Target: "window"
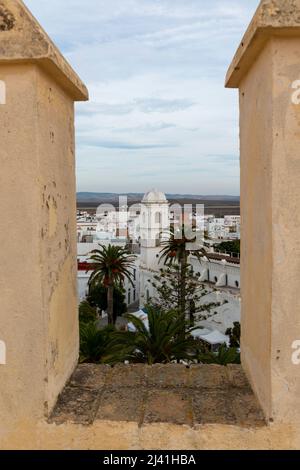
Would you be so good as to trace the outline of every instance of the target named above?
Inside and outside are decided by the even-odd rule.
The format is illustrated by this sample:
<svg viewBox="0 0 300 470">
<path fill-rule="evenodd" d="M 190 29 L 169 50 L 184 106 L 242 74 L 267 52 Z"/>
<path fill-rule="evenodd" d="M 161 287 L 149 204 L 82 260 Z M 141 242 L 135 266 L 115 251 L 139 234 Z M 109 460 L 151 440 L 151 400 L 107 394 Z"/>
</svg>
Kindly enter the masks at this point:
<svg viewBox="0 0 300 470">
<path fill-rule="evenodd" d="M 128 293 L 128 305 L 132 304 L 131 303 L 131 290 L 129 290 Z"/>
<path fill-rule="evenodd" d="M 155 221 L 157 224 L 161 224 L 161 221 L 162 217 L 160 212 L 157 212 L 155 216 Z"/>
<path fill-rule="evenodd" d="M 235 284 L 238 289 L 240 285 L 239 286 L 239 281 L 235 281 Z"/>
</svg>

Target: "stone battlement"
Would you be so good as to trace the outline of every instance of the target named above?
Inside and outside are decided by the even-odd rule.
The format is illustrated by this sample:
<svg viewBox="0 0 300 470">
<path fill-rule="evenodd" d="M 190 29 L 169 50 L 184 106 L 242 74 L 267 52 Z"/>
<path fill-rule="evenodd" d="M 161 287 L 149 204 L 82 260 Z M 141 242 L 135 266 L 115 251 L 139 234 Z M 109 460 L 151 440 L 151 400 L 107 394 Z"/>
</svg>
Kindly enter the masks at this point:
<svg viewBox="0 0 300 470">
<path fill-rule="evenodd" d="M 193 427 L 206 424 L 214 424 L 233 425 L 251 428 L 261 427 L 266 425 L 262 412 L 241 367 L 237 365 L 232 365 L 225 367 L 214 365 L 196 365 L 189 367 L 175 364 L 147 366 L 142 364 L 138 365 L 120 365 L 113 367 L 102 365 L 84 364 L 78 366 L 66 388 L 60 396 L 50 420 L 58 424 L 69 423 L 91 425 L 97 421 L 105 421 L 134 422 L 140 426 L 153 423 L 169 423 Z"/>
</svg>

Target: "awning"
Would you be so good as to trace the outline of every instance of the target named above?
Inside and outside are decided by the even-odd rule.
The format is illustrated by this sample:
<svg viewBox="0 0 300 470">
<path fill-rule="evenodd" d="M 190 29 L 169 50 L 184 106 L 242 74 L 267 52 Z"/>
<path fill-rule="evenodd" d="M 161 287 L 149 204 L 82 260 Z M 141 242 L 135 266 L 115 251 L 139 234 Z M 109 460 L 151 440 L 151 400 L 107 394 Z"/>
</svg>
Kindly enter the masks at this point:
<svg viewBox="0 0 300 470">
<path fill-rule="evenodd" d="M 213 331 L 206 329 L 197 329 L 192 332 L 192 336 L 195 338 L 201 339 L 209 344 L 213 345 L 226 343 L 229 347 L 229 337 L 223 334 L 217 330 L 213 330 Z"/>
</svg>

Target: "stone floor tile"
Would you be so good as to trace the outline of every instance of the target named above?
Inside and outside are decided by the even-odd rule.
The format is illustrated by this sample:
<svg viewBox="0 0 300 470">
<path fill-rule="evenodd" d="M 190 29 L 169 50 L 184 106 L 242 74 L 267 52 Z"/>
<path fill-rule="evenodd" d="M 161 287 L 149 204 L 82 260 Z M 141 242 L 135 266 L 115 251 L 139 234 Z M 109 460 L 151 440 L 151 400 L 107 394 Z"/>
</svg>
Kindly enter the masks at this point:
<svg viewBox="0 0 300 470">
<path fill-rule="evenodd" d="M 157 387 L 161 388 L 174 387 L 185 387 L 189 385 L 189 381 L 190 373 L 189 368 L 183 365 L 179 364 L 156 364 L 152 366 L 148 366 L 146 371 L 147 377 L 147 383 L 149 387 Z"/>
<path fill-rule="evenodd" d="M 201 388 L 214 389 L 218 388 L 225 389 L 229 387 L 229 379 L 225 367 L 220 366 L 216 365 L 206 364 L 208 365 L 195 365 L 191 366 L 190 373 L 190 384 L 192 388 Z"/>
<path fill-rule="evenodd" d="M 232 406 L 232 402 L 233 398 L 231 390 L 225 392 L 220 390 L 204 390 L 194 390 L 192 397 L 194 424 L 237 424 L 237 419 Z"/>
<path fill-rule="evenodd" d="M 105 388 L 101 396 L 99 409 L 96 416 L 96 420 L 124 421 L 141 423 L 143 418 L 143 410 L 145 395 L 146 391 L 142 388 L 122 387 L 115 388 Z"/>
<path fill-rule="evenodd" d="M 80 387 L 88 388 L 96 390 L 97 388 L 101 388 L 105 385 L 106 376 L 111 373 L 112 369 L 111 367 L 106 365 L 90 364 L 82 364 L 77 367 L 72 376 L 70 380 L 69 385 L 73 386 Z"/>
<path fill-rule="evenodd" d="M 140 387 L 146 385 L 146 366 L 143 364 L 126 365 L 122 364 L 123 365 L 117 365 L 112 368 L 112 372 L 107 378 L 107 386 L 112 387 L 110 388 L 117 387 Z"/>
<path fill-rule="evenodd" d="M 145 424 L 162 422 L 165 423 L 172 423 L 180 425 L 184 424 L 192 426 L 192 404 L 189 395 L 180 390 L 170 389 L 160 390 L 150 390 L 146 401 L 144 421 Z"/>
<path fill-rule="evenodd" d="M 83 388 L 67 386 L 59 398 L 56 406 L 51 418 L 51 422 L 55 422 L 57 424 L 61 424 L 66 422 L 70 422 L 78 424 L 90 424 L 93 422 L 99 403 L 99 394 L 98 390 L 88 390 Z"/>
<path fill-rule="evenodd" d="M 233 406 L 234 412 L 236 416 L 238 424 L 242 426 L 253 427 L 265 426 L 266 424 L 265 418 L 260 406 L 256 398 L 252 392 L 242 392 L 238 391 L 234 397 L 233 395 Z"/>
<path fill-rule="evenodd" d="M 229 379 L 230 385 L 239 388 L 246 390 L 250 391 L 251 393 L 251 387 L 244 371 L 243 370 L 241 365 L 237 365 L 233 364 L 227 366 L 226 369 Z"/>
</svg>

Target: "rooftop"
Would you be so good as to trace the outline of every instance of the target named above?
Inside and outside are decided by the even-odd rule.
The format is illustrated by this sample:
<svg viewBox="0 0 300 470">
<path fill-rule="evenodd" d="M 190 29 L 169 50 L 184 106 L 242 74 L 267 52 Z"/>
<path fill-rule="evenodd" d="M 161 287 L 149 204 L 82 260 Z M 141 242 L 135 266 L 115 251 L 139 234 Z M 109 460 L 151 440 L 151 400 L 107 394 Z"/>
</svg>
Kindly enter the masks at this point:
<svg viewBox="0 0 300 470">
<path fill-rule="evenodd" d="M 153 189 L 145 194 L 142 200 L 142 203 L 166 203 L 168 202 L 165 194 L 162 192 L 156 189 Z"/>
</svg>

